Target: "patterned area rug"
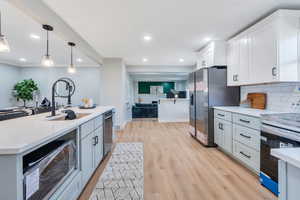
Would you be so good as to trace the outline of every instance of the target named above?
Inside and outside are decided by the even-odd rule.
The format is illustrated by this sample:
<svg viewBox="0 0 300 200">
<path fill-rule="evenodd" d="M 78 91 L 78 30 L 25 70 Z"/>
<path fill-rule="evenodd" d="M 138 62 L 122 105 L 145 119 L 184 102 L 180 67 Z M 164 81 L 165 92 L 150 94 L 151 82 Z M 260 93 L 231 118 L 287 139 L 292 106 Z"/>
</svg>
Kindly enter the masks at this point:
<svg viewBox="0 0 300 200">
<path fill-rule="evenodd" d="M 143 152 L 143 143 L 117 143 L 115 148 L 110 159 L 97 184 L 89 200 L 144 200 L 144 168 L 143 161 L 144 157 Z"/>
</svg>

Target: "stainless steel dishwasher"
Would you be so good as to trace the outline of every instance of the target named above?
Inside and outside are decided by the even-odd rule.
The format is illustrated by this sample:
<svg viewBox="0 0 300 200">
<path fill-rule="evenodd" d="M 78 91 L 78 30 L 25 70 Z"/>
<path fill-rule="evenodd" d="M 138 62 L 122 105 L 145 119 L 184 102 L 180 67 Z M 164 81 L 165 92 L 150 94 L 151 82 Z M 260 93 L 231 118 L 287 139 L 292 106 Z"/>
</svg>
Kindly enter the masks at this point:
<svg viewBox="0 0 300 200">
<path fill-rule="evenodd" d="M 103 151 L 105 156 L 111 151 L 113 140 L 113 112 L 111 111 L 104 113 L 104 135 L 103 140 L 104 144 L 103 146 L 104 150 Z"/>
</svg>

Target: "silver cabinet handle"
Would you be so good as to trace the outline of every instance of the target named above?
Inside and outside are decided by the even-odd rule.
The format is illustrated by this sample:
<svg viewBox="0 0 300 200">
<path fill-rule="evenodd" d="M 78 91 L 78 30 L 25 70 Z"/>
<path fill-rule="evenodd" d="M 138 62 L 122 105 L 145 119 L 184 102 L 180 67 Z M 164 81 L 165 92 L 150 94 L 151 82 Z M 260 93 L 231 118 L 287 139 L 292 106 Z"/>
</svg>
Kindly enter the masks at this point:
<svg viewBox="0 0 300 200">
<path fill-rule="evenodd" d="M 223 128 L 223 124 L 221 123 L 219 123 L 219 129 L 221 130 L 225 130 Z"/>
<path fill-rule="evenodd" d="M 93 137 L 94 142 L 93 145 L 95 146 L 99 143 L 99 139 L 98 136 L 94 136 L 96 137 Z"/>
<path fill-rule="evenodd" d="M 94 137 L 93 138 L 93 145 L 96 146 L 97 144 L 96 140 L 96 136 Z"/>
<path fill-rule="evenodd" d="M 250 121 L 241 119 L 238 120 L 244 123 L 250 123 Z"/>
<path fill-rule="evenodd" d="M 277 76 L 277 69 L 278 68 L 274 67 L 272 69 L 272 76 Z"/>
<path fill-rule="evenodd" d="M 233 75 L 233 81 L 238 81 L 238 74 L 234 74 L 236 75 Z"/>
<path fill-rule="evenodd" d="M 100 143 L 99 142 L 99 139 L 97 135 L 95 138 L 96 138 L 96 144 Z"/>
<path fill-rule="evenodd" d="M 251 156 L 244 153 L 245 152 L 240 151 L 240 154 L 249 159 L 251 158 Z"/>
<path fill-rule="evenodd" d="M 220 113 L 216 114 L 221 117 L 224 117 L 226 115 L 222 114 L 218 114 Z"/>
<path fill-rule="evenodd" d="M 245 137 L 243 138 L 251 139 L 251 136 L 245 135 L 241 133 L 240 136 Z"/>
</svg>

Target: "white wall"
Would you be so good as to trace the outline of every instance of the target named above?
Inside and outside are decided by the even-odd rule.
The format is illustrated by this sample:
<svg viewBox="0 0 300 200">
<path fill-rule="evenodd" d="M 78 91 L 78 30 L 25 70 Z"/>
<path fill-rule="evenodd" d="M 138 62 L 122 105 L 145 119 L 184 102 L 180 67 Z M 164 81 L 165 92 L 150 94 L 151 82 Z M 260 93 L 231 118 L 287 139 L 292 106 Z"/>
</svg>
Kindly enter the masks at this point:
<svg viewBox="0 0 300 200">
<path fill-rule="evenodd" d="M 103 94 L 100 101 L 102 105 L 111 105 L 116 107 L 116 125 L 122 129 L 125 125 L 128 119 L 126 101 L 127 103 L 127 91 L 126 87 L 127 83 L 127 75 L 126 68 L 124 64 L 123 59 L 119 58 L 105 58 L 103 61 L 103 65 L 101 68 L 101 93 Z"/>
<path fill-rule="evenodd" d="M 19 105 L 23 105 L 22 102 L 17 102 L 15 98 L 12 95 L 12 90 L 14 85 L 18 82 L 25 79 L 33 79 L 38 85 L 40 91 L 39 98 L 39 104 L 45 96 L 51 101 L 51 87 L 54 82 L 58 79 L 62 77 L 69 77 L 74 81 L 76 86 L 76 90 L 72 100 L 73 105 L 77 105 L 81 104 L 81 98 L 86 97 L 93 98 L 94 102 L 99 105 L 100 101 L 100 68 L 94 67 L 79 67 L 76 74 L 71 74 L 67 73 L 67 68 L 57 67 L 48 68 L 36 67 L 20 67 L 0 64 L 0 72 L 1 76 L 0 83 L 1 87 L 0 94 L 0 108 L 2 108 Z M 65 105 L 67 100 L 57 98 L 58 102 Z M 28 106 L 34 105 L 34 102 L 28 102 L 27 105 Z"/>
<path fill-rule="evenodd" d="M 15 102 L 15 98 L 12 95 L 12 90 L 15 84 L 19 81 L 21 72 L 20 68 L 15 66 L 4 64 L 0 64 L 0 108 L 4 108 L 14 106 Z"/>
<path fill-rule="evenodd" d="M 71 78 L 75 83 L 76 89 L 74 94 L 72 97 L 72 105 L 80 105 L 82 98 L 86 97 L 88 98 L 92 98 L 96 104 L 100 104 L 100 88 L 99 90 L 100 82 L 100 67 L 78 67 L 76 74 L 70 74 L 67 72 L 67 68 L 57 67 L 46 68 L 42 67 L 24 67 L 21 71 L 21 79 L 27 79 L 31 78 L 37 83 L 40 90 L 39 100 L 41 101 L 46 96 L 51 102 L 51 89 L 54 82 L 60 78 L 65 77 Z M 61 103 L 66 105 L 67 100 L 63 99 L 57 98 L 57 102 Z"/>
</svg>

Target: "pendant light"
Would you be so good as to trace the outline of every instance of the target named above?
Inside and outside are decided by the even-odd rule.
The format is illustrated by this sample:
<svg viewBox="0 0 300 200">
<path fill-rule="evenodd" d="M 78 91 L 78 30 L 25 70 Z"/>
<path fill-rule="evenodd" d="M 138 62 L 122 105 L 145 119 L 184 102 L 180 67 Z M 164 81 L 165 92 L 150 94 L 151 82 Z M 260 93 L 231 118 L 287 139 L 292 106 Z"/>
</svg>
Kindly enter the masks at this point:
<svg viewBox="0 0 300 200">
<path fill-rule="evenodd" d="M 10 48 L 8 42 L 6 38 L 2 33 L 2 28 L 1 30 L 2 25 L 1 12 L 0 13 L 0 52 L 4 52 L 6 53 L 10 52 Z"/>
<path fill-rule="evenodd" d="M 53 27 L 49 25 L 44 25 L 42 26 L 45 31 L 46 29 L 47 35 L 47 41 L 46 46 L 47 44 L 46 53 L 43 57 L 41 63 L 43 66 L 50 67 L 54 65 L 54 62 L 51 57 L 49 53 L 49 31 L 53 31 Z"/>
<path fill-rule="evenodd" d="M 75 45 L 76 44 L 72 42 L 68 42 L 68 44 L 70 47 L 71 51 L 70 64 L 68 68 L 68 72 L 72 74 L 76 73 L 76 69 L 73 62 L 73 48 Z"/>
</svg>

